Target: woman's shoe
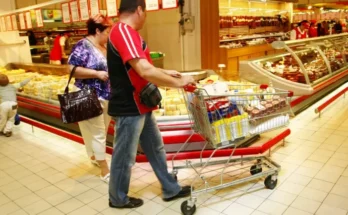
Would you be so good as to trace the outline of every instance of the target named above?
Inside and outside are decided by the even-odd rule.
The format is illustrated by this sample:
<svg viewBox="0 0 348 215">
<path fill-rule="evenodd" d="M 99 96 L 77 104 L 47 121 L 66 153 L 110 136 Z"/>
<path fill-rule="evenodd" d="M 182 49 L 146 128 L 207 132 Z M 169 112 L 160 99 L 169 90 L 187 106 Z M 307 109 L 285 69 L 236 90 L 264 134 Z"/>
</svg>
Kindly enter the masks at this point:
<svg viewBox="0 0 348 215">
<path fill-rule="evenodd" d="M 100 176 L 100 179 L 104 182 L 108 184 L 109 184 L 110 174 L 109 172 L 108 174 L 107 174 L 103 177 L 104 176 Z"/>
<path fill-rule="evenodd" d="M 91 160 L 91 163 L 96 166 L 99 167 L 100 167 L 99 163 L 95 160 Z"/>
</svg>

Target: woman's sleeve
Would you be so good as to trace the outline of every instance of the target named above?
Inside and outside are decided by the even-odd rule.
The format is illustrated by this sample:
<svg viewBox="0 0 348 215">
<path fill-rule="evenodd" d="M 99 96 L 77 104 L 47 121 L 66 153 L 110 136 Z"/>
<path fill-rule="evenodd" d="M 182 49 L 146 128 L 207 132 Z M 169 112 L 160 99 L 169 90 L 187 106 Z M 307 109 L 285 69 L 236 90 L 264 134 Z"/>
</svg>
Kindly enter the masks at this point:
<svg viewBox="0 0 348 215">
<path fill-rule="evenodd" d="M 84 46 L 82 41 L 81 41 L 76 44 L 71 53 L 68 60 L 68 64 L 75 66 L 77 66 L 86 67 L 89 57 L 89 53 L 88 49 Z"/>
</svg>

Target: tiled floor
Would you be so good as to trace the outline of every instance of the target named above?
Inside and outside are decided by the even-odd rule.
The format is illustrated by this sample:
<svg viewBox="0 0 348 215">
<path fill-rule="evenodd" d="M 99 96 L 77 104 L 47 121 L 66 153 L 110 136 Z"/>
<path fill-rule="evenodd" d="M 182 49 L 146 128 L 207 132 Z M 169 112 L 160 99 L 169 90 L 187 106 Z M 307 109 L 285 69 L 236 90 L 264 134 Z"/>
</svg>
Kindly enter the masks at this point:
<svg viewBox="0 0 348 215">
<path fill-rule="evenodd" d="M 98 169 L 90 164 L 85 154 L 84 146 L 75 143 L 38 129 L 23 123 L 15 128 L 13 137 L 7 138 L 0 136 L 0 214 L 22 215 L 26 214 L 57 215 L 61 214 L 82 215 L 105 214 L 103 215 L 143 214 L 150 215 L 154 214 L 169 215 L 180 214 L 180 206 L 183 200 L 166 203 L 162 201 L 160 187 L 148 164 L 136 164 L 133 170 L 130 195 L 141 197 L 145 200 L 144 206 L 134 210 L 120 210 L 108 208 L 108 187 L 98 177 Z M 273 150 L 272 158 L 282 165 L 277 188 L 273 190 L 264 189 L 263 179 L 212 193 L 208 193 L 198 197 L 197 210 L 198 215 L 230 214 L 237 215 L 251 214 L 256 215 L 268 214 L 301 215 L 315 214 L 320 215 L 346 215 L 348 210 L 348 98 L 342 97 L 327 109 L 320 119 L 314 113 L 315 105 L 299 115 L 292 119 L 290 127 L 292 131 L 291 136 L 287 139 L 285 147 L 279 147 Z M 178 176 L 180 181 L 187 184 L 192 180 L 193 172 L 189 170 L 181 170 Z M 263 135 L 264 139 L 270 138 L 274 133 Z"/>
</svg>

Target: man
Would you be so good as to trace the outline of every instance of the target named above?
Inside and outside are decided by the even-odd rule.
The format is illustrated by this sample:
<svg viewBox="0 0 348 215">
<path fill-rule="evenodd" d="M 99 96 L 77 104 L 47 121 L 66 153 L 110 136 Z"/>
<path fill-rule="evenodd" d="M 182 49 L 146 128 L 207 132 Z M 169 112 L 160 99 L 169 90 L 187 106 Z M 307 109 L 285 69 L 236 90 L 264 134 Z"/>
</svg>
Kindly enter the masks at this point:
<svg viewBox="0 0 348 215">
<path fill-rule="evenodd" d="M 296 27 L 291 31 L 290 36 L 290 40 L 295 40 L 308 38 L 308 33 L 307 33 L 309 26 L 309 22 L 306 20 L 304 20 L 300 22 L 298 27 Z"/>
<path fill-rule="evenodd" d="M 56 37 L 53 43 L 53 47 L 50 53 L 50 64 L 55 64 L 60 65 L 63 57 L 66 57 L 65 50 L 65 43 L 69 36 L 69 34 L 65 32 L 66 33 L 61 33 L 60 35 Z"/>
<path fill-rule="evenodd" d="M 129 186 L 131 174 L 131 169 L 135 162 L 137 147 L 139 142 L 162 186 L 163 198 L 164 201 L 169 201 L 190 195 L 190 186 L 181 187 L 167 170 L 166 155 L 164 150 L 162 138 L 157 125 L 156 120 L 152 112 L 155 108 L 149 108 L 142 103 L 139 95 L 142 89 L 150 82 L 156 85 L 179 88 L 194 83 L 194 79 L 190 76 L 182 76 L 176 71 L 158 69 L 153 66 L 146 43 L 144 42 L 138 32 L 143 27 L 146 18 L 145 5 L 145 0 L 122 0 L 119 9 L 119 22 L 114 25 L 110 33 L 107 54 L 108 69 L 111 86 L 111 94 L 109 102 L 109 109 L 108 113 L 115 118 L 116 123 L 115 128 L 117 135 L 114 144 L 114 150 L 111 163 L 109 189 L 109 206 L 116 208 L 135 208 L 140 206 L 144 203 L 141 199 L 133 198 L 128 196 Z"/>
</svg>

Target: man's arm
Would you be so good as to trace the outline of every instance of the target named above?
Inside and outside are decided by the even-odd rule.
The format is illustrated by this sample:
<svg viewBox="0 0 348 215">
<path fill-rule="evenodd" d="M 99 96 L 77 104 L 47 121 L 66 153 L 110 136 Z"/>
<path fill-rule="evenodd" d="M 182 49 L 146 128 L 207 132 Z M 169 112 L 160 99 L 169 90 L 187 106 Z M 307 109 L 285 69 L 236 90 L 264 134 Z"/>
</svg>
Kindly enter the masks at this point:
<svg viewBox="0 0 348 215">
<path fill-rule="evenodd" d="M 34 77 L 32 77 L 27 79 L 26 79 L 19 83 L 13 84 L 13 86 L 17 89 L 21 88 L 28 84 Z"/>
<path fill-rule="evenodd" d="M 172 77 L 173 76 L 167 74 L 160 69 L 156 68 L 145 59 L 141 59 L 137 58 L 138 59 L 133 59 L 127 62 L 132 66 L 132 67 L 139 75 L 140 76 L 146 80 L 156 85 L 161 86 L 165 86 L 169 87 L 180 88 L 185 86 L 189 84 L 194 84 L 194 80 L 191 76 L 186 76 L 178 78 Z"/>
</svg>

